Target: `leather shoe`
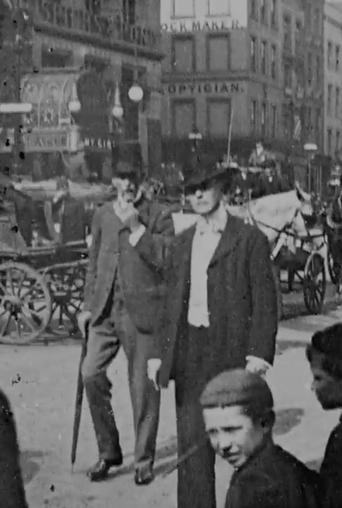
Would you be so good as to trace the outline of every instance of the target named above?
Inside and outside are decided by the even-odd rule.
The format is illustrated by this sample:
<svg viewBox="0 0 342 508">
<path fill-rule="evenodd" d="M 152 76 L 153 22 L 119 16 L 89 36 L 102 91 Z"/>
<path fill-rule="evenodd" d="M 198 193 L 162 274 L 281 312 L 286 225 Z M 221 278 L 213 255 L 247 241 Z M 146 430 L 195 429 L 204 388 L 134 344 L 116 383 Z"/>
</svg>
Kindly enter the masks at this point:
<svg viewBox="0 0 342 508">
<path fill-rule="evenodd" d="M 122 455 L 115 459 L 99 459 L 96 464 L 87 471 L 87 475 L 90 481 L 101 481 L 107 478 L 110 468 L 115 466 L 117 467 L 122 465 L 123 461 Z"/>
<path fill-rule="evenodd" d="M 137 485 L 141 486 L 142 485 L 147 485 L 153 481 L 154 477 L 153 471 L 151 467 L 147 467 L 149 468 L 137 469 L 136 468 L 134 480 L 136 484 Z"/>
</svg>

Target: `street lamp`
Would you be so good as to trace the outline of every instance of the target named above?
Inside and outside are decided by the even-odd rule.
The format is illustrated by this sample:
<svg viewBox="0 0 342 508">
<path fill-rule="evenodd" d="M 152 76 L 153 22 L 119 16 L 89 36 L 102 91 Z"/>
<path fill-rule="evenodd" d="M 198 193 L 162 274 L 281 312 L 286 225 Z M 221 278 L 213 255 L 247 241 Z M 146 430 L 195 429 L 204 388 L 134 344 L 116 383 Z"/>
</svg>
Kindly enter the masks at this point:
<svg viewBox="0 0 342 508">
<path fill-rule="evenodd" d="M 72 88 L 71 99 L 68 104 L 69 113 L 76 114 L 80 111 L 81 107 L 81 104 L 78 98 L 77 93 L 76 83 L 73 83 Z"/>
<path fill-rule="evenodd" d="M 203 137 L 202 136 L 202 135 L 198 130 L 196 126 L 194 126 L 192 132 L 189 133 L 188 138 L 192 143 L 192 152 L 197 152 L 198 146 Z"/>
<path fill-rule="evenodd" d="M 312 142 L 308 142 L 304 144 L 304 150 L 307 154 L 308 164 L 308 192 L 311 193 L 312 189 L 312 169 L 311 162 L 314 155 L 317 152 L 318 148 L 316 144 Z"/>
</svg>

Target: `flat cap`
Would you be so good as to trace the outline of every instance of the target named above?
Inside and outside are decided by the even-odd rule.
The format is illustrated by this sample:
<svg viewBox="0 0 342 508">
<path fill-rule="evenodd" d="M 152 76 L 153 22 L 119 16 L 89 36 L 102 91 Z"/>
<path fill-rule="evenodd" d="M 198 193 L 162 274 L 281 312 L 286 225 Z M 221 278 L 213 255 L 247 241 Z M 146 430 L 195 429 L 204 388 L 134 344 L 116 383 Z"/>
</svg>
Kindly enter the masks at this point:
<svg viewBox="0 0 342 508">
<path fill-rule="evenodd" d="M 203 407 L 221 407 L 237 405 L 256 405 L 261 408 L 268 409 L 273 408 L 273 398 L 272 393 L 268 385 L 260 375 L 250 372 L 244 369 L 235 369 L 222 372 L 211 380 L 206 386 L 200 398 L 200 402 Z"/>
<path fill-rule="evenodd" d="M 337 323 L 322 330 L 315 332 L 312 338 L 311 342 L 314 349 L 324 354 L 333 358 L 337 361 L 342 360 L 342 323 Z"/>
</svg>

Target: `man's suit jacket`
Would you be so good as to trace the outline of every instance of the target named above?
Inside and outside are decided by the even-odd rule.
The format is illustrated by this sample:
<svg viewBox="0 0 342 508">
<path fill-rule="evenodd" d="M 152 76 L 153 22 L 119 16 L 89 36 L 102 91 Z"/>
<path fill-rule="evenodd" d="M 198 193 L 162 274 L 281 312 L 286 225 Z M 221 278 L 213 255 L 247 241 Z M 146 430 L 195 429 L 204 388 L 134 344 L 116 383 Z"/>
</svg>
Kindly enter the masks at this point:
<svg viewBox="0 0 342 508">
<path fill-rule="evenodd" d="M 105 204 L 96 211 L 93 219 L 92 232 L 92 243 L 89 255 L 89 264 L 85 289 L 84 310 L 90 310 L 92 314 L 91 323 L 95 324 L 101 316 L 111 294 L 116 273 L 120 276 L 120 284 L 126 307 L 136 328 L 143 333 L 150 334 L 156 333 L 163 303 L 162 299 L 165 293 L 165 288 L 160 270 L 149 261 L 142 259 L 138 251 L 130 245 L 129 240 L 130 231 L 122 223 L 114 212 L 113 203 L 109 202 Z M 147 229 L 145 234 L 149 236 L 153 245 L 162 250 L 173 234 L 173 223 L 167 209 L 162 209 L 156 205 L 145 203 L 141 208 L 140 219 Z"/>
<path fill-rule="evenodd" d="M 211 361 L 214 366 L 212 376 L 226 369 L 246 366 L 246 355 L 253 355 L 272 363 L 275 351 L 275 340 L 277 329 L 277 303 L 275 283 L 272 272 L 269 247 L 267 239 L 256 227 L 245 224 L 241 219 L 229 215 L 226 227 L 208 268 L 208 300 L 211 334 L 215 334 L 216 349 L 211 352 Z M 195 226 L 178 236 L 173 243 L 168 262 L 166 309 L 162 336 L 162 366 L 160 372 L 160 384 L 166 387 L 170 378 L 174 376 L 177 359 L 184 357 L 186 336 L 182 331 L 186 330 L 189 299 L 191 252 Z M 137 246 L 141 254 L 151 258 L 153 253 L 149 246 L 148 238 L 144 235 Z"/>
<path fill-rule="evenodd" d="M 321 482 L 318 474 L 310 470 L 294 457 L 278 446 L 270 443 L 232 476 L 226 499 L 226 508 L 318 508 L 322 506 L 321 501 L 322 493 Z"/>
</svg>

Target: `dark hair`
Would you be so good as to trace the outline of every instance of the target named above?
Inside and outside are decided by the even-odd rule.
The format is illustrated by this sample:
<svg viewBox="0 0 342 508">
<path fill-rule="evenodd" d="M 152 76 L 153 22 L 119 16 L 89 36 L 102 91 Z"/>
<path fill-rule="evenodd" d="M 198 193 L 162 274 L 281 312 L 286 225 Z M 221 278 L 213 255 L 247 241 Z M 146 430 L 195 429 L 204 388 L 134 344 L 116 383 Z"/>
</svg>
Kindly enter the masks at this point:
<svg viewBox="0 0 342 508">
<path fill-rule="evenodd" d="M 266 408 L 255 402 L 251 402 L 251 403 L 241 406 L 243 413 L 251 419 L 255 423 L 259 422 L 263 422 L 265 426 L 267 425 L 271 427 L 274 425 L 275 418 L 275 414 L 273 408 Z"/>
<path fill-rule="evenodd" d="M 313 345 L 308 345 L 306 348 L 306 357 L 311 365 L 314 357 L 320 358 L 321 368 L 326 372 L 337 380 L 342 380 L 342 361 L 324 353 L 315 348 Z"/>
</svg>

